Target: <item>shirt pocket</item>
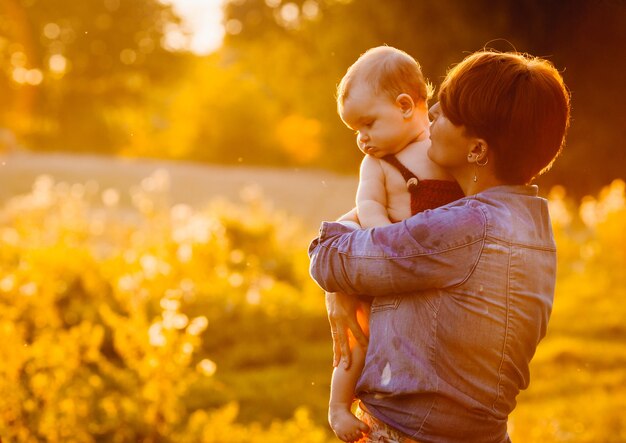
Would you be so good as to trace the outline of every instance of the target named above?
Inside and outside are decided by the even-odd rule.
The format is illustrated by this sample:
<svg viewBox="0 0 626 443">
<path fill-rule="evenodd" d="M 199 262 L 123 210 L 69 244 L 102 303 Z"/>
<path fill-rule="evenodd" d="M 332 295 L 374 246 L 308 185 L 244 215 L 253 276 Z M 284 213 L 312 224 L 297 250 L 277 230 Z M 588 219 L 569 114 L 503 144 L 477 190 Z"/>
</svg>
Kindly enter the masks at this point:
<svg viewBox="0 0 626 443">
<path fill-rule="evenodd" d="M 401 296 L 378 296 L 373 299 L 371 307 L 371 313 L 378 312 L 388 310 L 396 310 L 400 304 Z"/>
</svg>

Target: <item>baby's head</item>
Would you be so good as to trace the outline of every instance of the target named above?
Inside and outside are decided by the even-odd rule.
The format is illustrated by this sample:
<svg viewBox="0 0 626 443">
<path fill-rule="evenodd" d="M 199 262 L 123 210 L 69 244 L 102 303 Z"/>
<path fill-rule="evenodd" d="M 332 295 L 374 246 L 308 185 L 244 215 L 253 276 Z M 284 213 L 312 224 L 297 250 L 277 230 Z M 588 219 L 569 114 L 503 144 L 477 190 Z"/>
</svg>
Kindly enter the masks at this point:
<svg viewBox="0 0 626 443">
<path fill-rule="evenodd" d="M 338 86 L 337 91 L 337 108 L 341 116 L 345 100 L 349 97 L 351 88 L 357 82 L 364 81 L 377 94 L 386 94 L 392 102 L 401 94 L 406 93 L 412 98 L 416 106 L 423 107 L 427 110 L 428 106 L 427 102 L 432 97 L 433 91 L 432 85 L 425 79 L 418 62 L 404 51 L 388 46 L 379 46 L 368 50 L 358 58 L 356 62 L 350 66 Z"/>
<path fill-rule="evenodd" d="M 378 158 L 396 154 L 413 142 L 419 141 L 428 136 L 428 100 L 432 94 L 432 87 L 425 79 L 416 60 L 403 51 L 386 46 L 369 49 L 350 67 L 338 86 L 337 93 L 337 106 L 339 114 L 346 126 L 357 133 L 357 145 L 362 152 Z"/>
</svg>

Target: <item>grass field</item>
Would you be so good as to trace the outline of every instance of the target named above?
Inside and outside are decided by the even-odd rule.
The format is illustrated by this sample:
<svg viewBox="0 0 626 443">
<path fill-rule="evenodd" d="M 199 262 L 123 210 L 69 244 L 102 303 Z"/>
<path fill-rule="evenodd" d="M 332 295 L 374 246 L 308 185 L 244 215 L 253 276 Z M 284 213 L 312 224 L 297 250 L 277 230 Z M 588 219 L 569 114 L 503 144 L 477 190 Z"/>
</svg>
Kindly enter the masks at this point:
<svg viewBox="0 0 626 443">
<path fill-rule="evenodd" d="M 17 194 L 29 192 L 36 177 L 42 174 L 48 174 L 56 181 L 71 183 L 84 183 L 95 180 L 102 189 L 113 187 L 123 192 L 138 184 L 156 170 L 168 171 L 169 177 L 170 204 L 183 203 L 199 207 L 216 198 L 223 198 L 233 201 L 240 201 L 242 192 L 260 192 L 275 209 L 300 219 L 306 227 L 315 230 L 321 221 L 334 219 L 353 207 L 357 182 L 356 171 L 347 171 L 345 177 L 330 172 L 309 170 L 260 168 L 244 166 L 216 166 L 185 162 L 172 162 L 142 159 L 138 160 L 91 155 L 49 154 L 35 154 L 24 151 L 0 157 L 1 172 L 0 201 Z"/>
</svg>

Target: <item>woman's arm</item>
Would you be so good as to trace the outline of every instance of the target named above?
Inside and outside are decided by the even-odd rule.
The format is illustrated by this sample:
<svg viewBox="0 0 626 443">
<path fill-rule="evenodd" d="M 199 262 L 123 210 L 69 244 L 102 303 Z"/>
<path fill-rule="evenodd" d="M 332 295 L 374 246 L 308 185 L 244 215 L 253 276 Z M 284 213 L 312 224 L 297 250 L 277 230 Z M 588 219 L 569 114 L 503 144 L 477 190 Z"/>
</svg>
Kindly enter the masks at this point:
<svg viewBox="0 0 626 443">
<path fill-rule="evenodd" d="M 402 222 L 379 228 L 363 230 L 354 230 L 337 223 L 324 223 L 319 237 L 313 241 L 309 249 L 311 263 L 310 272 L 315 281 L 328 292 L 344 292 L 350 294 L 366 294 L 374 296 L 400 295 L 428 289 L 452 286 L 463 282 L 470 274 L 478 260 L 484 243 L 486 226 L 485 216 L 480 208 L 471 206 L 465 199 L 453 204 L 420 213 Z"/>
</svg>

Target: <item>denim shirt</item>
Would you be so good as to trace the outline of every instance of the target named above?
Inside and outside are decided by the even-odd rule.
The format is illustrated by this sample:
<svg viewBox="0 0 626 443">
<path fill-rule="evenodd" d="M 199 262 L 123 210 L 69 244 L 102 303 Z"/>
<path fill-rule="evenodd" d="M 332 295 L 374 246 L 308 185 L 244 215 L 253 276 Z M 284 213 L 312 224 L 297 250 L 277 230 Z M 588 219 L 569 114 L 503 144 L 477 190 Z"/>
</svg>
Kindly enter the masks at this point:
<svg viewBox="0 0 626 443">
<path fill-rule="evenodd" d="M 515 407 L 517 393 L 529 385 L 529 363 L 541 338 L 545 335 L 553 301 L 556 273 L 556 251 L 546 199 L 538 197 L 536 186 L 498 186 L 438 208 L 420 213 L 402 222 L 379 228 L 356 230 L 339 223 L 323 222 L 319 237 L 312 242 L 309 251 L 312 276 L 325 291 L 373 295 L 370 322 L 370 338 L 365 365 L 357 386 L 357 395 L 372 415 L 421 442 L 502 442 L 507 440 L 507 417 Z"/>
</svg>

